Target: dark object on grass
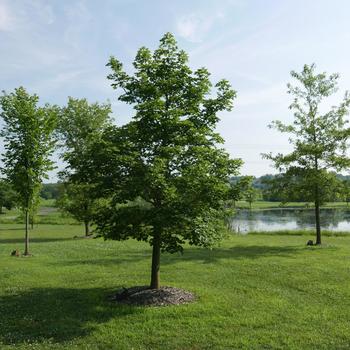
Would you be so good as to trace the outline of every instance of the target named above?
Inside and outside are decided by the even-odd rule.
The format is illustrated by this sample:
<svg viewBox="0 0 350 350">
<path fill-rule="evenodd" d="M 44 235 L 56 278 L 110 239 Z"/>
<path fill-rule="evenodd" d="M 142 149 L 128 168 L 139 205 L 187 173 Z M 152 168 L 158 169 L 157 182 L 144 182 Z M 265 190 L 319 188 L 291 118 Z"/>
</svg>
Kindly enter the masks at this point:
<svg viewBox="0 0 350 350">
<path fill-rule="evenodd" d="M 19 252 L 17 248 L 15 251 L 14 249 L 11 253 L 11 256 L 14 256 L 19 257 L 20 253 L 19 255 Z"/>
<path fill-rule="evenodd" d="M 307 245 L 308 246 L 313 246 L 314 244 L 312 240 L 308 240 Z"/>
<path fill-rule="evenodd" d="M 149 286 L 137 286 L 129 288 L 124 288 L 120 289 L 117 293 L 110 298 L 111 301 L 116 301 L 120 303 L 131 305 L 156 306 L 176 305 L 186 303 L 192 302 L 196 299 L 194 295 L 187 291 L 178 288 L 170 287 L 165 286 L 158 289 L 150 289 Z"/>
</svg>

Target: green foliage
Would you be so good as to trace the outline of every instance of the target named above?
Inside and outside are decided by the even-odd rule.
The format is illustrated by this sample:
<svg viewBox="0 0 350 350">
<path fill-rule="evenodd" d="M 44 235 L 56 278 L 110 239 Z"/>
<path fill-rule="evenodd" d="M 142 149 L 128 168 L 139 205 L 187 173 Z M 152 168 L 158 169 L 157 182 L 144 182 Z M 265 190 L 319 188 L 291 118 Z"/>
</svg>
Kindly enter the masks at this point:
<svg viewBox="0 0 350 350">
<path fill-rule="evenodd" d="M 230 184 L 231 187 L 229 197 L 231 199 L 235 202 L 240 200 L 244 198 L 245 194 L 249 187 L 251 187 L 253 182 L 254 177 L 250 176 L 240 176 L 242 177 L 238 177 L 235 179 L 231 179 Z"/>
<path fill-rule="evenodd" d="M 0 98 L 1 116 L 5 124 L 0 135 L 4 138 L 5 147 L 5 151 L 3 159 L 4 165 L 3 172 L 12 185 L 14 189 L 19 195 L 19 205 L 24 210 L 30 210 L 38 195 L 43 178 L 47 178 L 47 172 L 53 169 L 53 162 L 48 158 L 52 153 L 54 145 L 54 141 L 52 135 L 56 122 L 56 115 L 57 109 L 48 105 L 41 107 L 37 106 L 39 99 L 37 95 L 29 95 L 23 87 L 21 87 L 9 94 L 4 93 Z"/>
<path fill-rule="evenodd" d="M 100 200 L 96 199 L 91 193 L 91 186 L 88 184 L 69 183 L 61 184 L 61 192 L 59 197 L 56 202 L 57 207 L 61 209 L 63 212 L 67 213 L 79 222 L 85 223 L 86 236 L 89 234 L 89 229 L 92 218 L 100 204 Z"/>
<path fill-rule="evenodd" d="M 193 73 L 187 64 L 188 59 L 185 52 L 178 49 L 174 37 L 168 33 L 161 39 L 159 48 L 153 52 L 145 48 L 139 49 L 134 62 L 135 72 L 134 76 L 130 76 L 122 70 L 122 65 L 117 59 L 112 57 L 108 65 L 113 71 L 109 76 L 113 87 L 122 90 L 119 100 L 134 105 L 136 114 L 132 122 L 120 128 L 112 127 L 104 134 L 103 141 L 94 147 L 95 164 L 94 173 L 100 182 L 102 192 L 111 194 L 114 198 L 112 206 L 100 212 L 96 219 L 97 231 L 106 238 L 121 239 L 133 238 L 146 241 L 153 245 L 156 234 L 160 236 L 160 246 L 162 250 L 172 252 L 181 251 L 185 241 L 205 246 L 211 243 L 210 235 L 217 235 L 217 222 L 223 207 L 222 202 L 227 196 L 229 188 L 227 184 L 228 175 L 236 173 L 241 162 L 237 160 L 230 160 L 228 154 L 218 147 L 223 141 L 214 130 L 219 119 L 217 113 L 222 110 L 231 110 L 235 94 L 226 80 L 216 83 L 217 97 L 209 97 L 212 86 L 209 79 L 209 73 L 204 67 Z M 141 197 L 147 206 L 134 201 Z M 119 202 L 128 202 L 128 206 L 119 206 Z"/>
<path fill-rule="evenodd" d="M 38 106 L 39 99 L 37 95 L 29 95 L 23 87 L 21 87 L 9 94 L 4 93 L 0 98 L 1 116 L 5 123 L 0 135 L 4 138 L 5 152 L 3 155 L 3 161 L 4 165 L 3 172 L 15 191 L 18 195 L 18 203 L 25 215 L 25 255 L 29 255 L 29 243 L 28 226 L 30 218 L 34 219 L 36 209 L 39 198 L 39 193 L 43 179 L 47 177 L 47 172 L 53 169 L 53 163 L 50 158 L 54 148 L 54 140 L 52 136 L 56 125 L 57 108 L 46 105 L 43 108 Z"/>
<path fill-rule="evenodd" d="M 334 176 L 329 173 L 330 169 L 340 171 L 348 166 L 349 160 L 346 155 L 346 144 L 349 134 L 345 117 L 348 113 L 350 102 L 350 96 L 346 93 L 343 102 L 337 107 L 333 107 L 326 113 L 321 114 L 321 102 L 336 91 L 338 75 L 334 74 L 327 77 L 326 73 L 315 74 L 315 65 L 305 65 L 301 73 L 291 72 L 292 77 L 296 79 L 299 84 L 295 86 L 288 84 L 288 92 L 293 95 L 293 101 L 289 108 L 294 111 L 294 120 L 292 124 L 287 125 L 279 121 L 273 122 L 271 126 L 281 132 L 291 134 L 290 142 L 293 146 L 293 151 L 288 154 L 264 154 L 265 158 L 271 159 L 279 171 L 283 173 L 288 182 L 289 191 L 296 192 L 302 191 L 308 199 L 315 201 L 316 211 L 316 221 L 317 243 L 321 243 L 321 234 L 319 220 L 319 206 L 325 199 L 329 190 L 329 181 L 334 180 Z"/>
<path fill-rule="evenodd" d="M 311 181 L 307 173 L 303 176 L 301 171 L 299 176 L 294 172 L 287 172 L 271 178 L 264 180 L 265 188 L 263 194 L 265 200 L 279 201 L 286 203 L 292 201 L 299 202 L 314 202 L 314 190 L 310 183 Z M 334 172 L 328 172 L 323 170 L 319 179 L 319 203 L 322 205 L 328 202 L 335 202 L 341 200 L 342 182 Z"/>
<path fill-rule="evenodd" d="M 61 110 L 57 135 L 61 142 L 61 146 L 63 150 L 63 159 L 67 164 L 66 169 L 60 173 L 60 178 L 64 183 L 62 187 L 63 190 L 57 204 L 62 209 L 71 215 L 77 220 L 85 223 L 85 234 L 89 235 L 89 228 L 92 217 L 99 203 L 94 190 L 95 186 L 91 183 L 90 178 L 86 172 L 86 168 L 91 161 L 89 153 L 92 144 L 99 140 L 103 131 L 110 125 L 110 118 L 111 108 L 109 104 L 89 104 L 86 99 L 77 99 L 69 98 L 67 106 Z"/>
<path fill-rule="evenodd" d="M 4 207 L 8 210 L 10 210 L 16 206 L 18 200 L 18 196 L 16 192 L 13 189 L 11 185 L 8 181 L 1 179 L 0 180 L 0 213 L 2 213 L 3 206 Z"/>
<path fill-rule="evenodd" d="M 247 189 L 245 193 L 245 199 L 249 204 L 251 209 L 252 206 L 252 203 L 258 200 L 260 194 L 258 190 L 251 185 L 247 188 Z"/>
<path fill-rule="evenodd" d="M 61 184 L 55 183 L 43 183 L 42 186 L 40 193 L 40 197 L 44 199 L 57 199 L 59 195 L 60 189 L 59 191 L 60 185 Z"/>
<path fill-rule="evenodd" d="M 348 205 L 350 201 L 350 180 L 343 180 L 341 183 L 341 197 L 347 204 Z"/>
<path fill-rule="evenodd" d="M 101 104 L 97 103 L 89 104 L 86 99 L 75 99 L 69 96 L 67 106 L 60 110 L 57 131 L 57 137 L 60 142 L 59 144 L 63 151 L 62 158 L 67 164 L 66 171 L 62 173 L 61 177 L 70 179 L 73 174 L 77 174 L 75 178 L 76 182 L 80 182 L 87 183 L 84 171 L 78 171 L 84 168 L 89 159 L 87 159 L 87 152 L 91 144 L 99 138 L 102 132 L 110 123 L 110 118 L 111 108 L 110 104 Z"/>
</svg>

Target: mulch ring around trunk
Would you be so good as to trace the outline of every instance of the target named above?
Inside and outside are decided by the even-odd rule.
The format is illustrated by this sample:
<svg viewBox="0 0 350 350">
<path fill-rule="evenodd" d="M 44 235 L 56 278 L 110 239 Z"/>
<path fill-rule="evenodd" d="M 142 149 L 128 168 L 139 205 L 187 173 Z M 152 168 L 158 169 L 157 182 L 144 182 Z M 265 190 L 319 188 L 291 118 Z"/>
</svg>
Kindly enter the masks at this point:
<svg viewBox="0 0 350 350">
<path fill-rule="evenodd" d="M 194 294 L 179 288 L 165 286 L 158 289 L 150 289 L 149 286 L 137 286 L 129 288 L 123 288 L 117 291 L 117 293 L 111 296 L 109 300 L 124 304 L 132 305 L 151 306 L 157 306 L 176 305 L 193 302 L 196 298 Z"/>
</svg>

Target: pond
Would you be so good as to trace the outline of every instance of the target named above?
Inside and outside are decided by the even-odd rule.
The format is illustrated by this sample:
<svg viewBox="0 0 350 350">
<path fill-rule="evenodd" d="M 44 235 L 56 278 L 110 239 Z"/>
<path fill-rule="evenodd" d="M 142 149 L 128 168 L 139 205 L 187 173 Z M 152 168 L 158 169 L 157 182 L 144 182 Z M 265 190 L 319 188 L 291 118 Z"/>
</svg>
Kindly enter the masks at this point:
<svg viewBox="0 0 350 350">
<path fill-rule="evenodd" d="M 291 230 L 312 230 L 315 226 L 314 209 L 277 208 L 275 209 L 252 210 L 252 211 L 244 209 L 238 210 L 230 222 L 230 227 L 234 232 L 243 234 L 254 231 L 268 231 Z M 321 209 L 320 218 L 321 216 L 321 228 L 330 231 L 350 231 L 350 209 Z"/>
</svg>

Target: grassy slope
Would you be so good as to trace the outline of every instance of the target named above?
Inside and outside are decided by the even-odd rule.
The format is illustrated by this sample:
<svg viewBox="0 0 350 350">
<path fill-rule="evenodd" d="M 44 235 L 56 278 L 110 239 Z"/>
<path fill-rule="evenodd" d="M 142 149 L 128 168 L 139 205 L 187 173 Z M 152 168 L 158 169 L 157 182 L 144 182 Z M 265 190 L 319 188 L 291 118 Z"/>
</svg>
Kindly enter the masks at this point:
<svg viewBox="0 0 350 350">
<path fill-rule="evenodd" d="M 326 237 L 325 246 L 318 248 L 304 246 L 308 237 L 285 235 L 268 235 L 234 236 L 212 251 L 202 249 L 188 248 L 183 256 L 163 254 L 162 259 L 162 284 L 185 288 L 196 293 L 199 298 L 196 303 L 179 306 L 151 308 L 121 306 L 106 301 L 107 296 L 120 287 L 149 283 L 150 249 L 146 244 L 132 241 L 122 242 L 105 242 L 101 239 L 73 240 L 72 236 L 81 234 L 82 227 L 63 225 L 41 226 L 33 232 L 31 249 L 34 256 L 29 258 L 17 258 L 9 256 L 11 249 L 22 248 L 22 233 L 17 225 L 0 225 L 0 349 L 7 349 L 258 349 L 350 349 L 350 281 L 350 237 Z"/>
</svg>

